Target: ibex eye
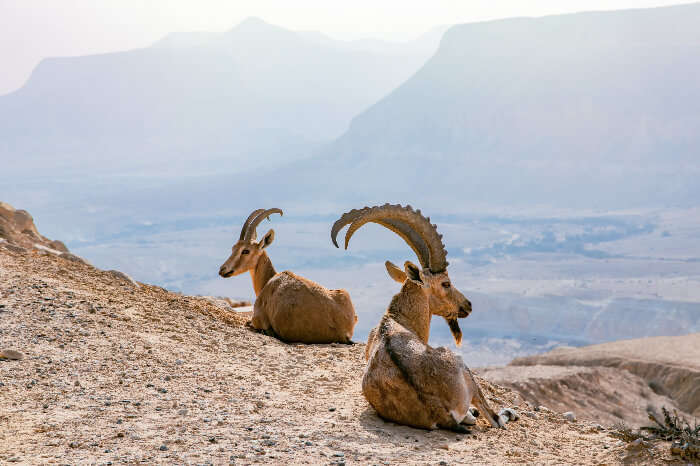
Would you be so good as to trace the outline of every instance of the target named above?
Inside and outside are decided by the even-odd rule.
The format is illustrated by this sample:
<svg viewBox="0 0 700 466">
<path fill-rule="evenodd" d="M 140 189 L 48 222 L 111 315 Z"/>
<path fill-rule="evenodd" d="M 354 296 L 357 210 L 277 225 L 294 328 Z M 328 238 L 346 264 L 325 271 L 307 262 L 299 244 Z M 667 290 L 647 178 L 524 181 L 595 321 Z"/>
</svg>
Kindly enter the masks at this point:
<svg viewBox="0 0 700 466">
<path fill-rule="evenodd" d="M 249 254 L 249 250 L 245 249 L 240 253 L 245 254 Z"/>
<path fill-rule="evenodd" d="M 451 284 L 448 282 L 443 282 L 442 284 L 443 288 L 450 288 Z"/>
</svg>

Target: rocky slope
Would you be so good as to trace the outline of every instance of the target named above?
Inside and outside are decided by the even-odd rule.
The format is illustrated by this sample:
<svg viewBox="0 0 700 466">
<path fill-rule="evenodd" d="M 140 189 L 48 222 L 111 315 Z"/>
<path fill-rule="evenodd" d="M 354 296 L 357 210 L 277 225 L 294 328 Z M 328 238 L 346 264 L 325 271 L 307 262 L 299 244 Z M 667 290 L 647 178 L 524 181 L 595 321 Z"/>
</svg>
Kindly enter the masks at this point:
<svg viewBox="0 0 700 466">
<path fill-rule="evenodd" d="M 611 427 L 622 422 L 635 427 L 649 425 L 647 410 L 659 414 L 661 407 L 682 411 L 675 401 L 661 392 L 657 393 L 642 378 L 623 370 L 605 367 L 595 367 L 534 365 L 532 366 L 511 366 L 481 369 L 478 373 L 490 381 L 517 391 L 525 399 L 534 405 L 542 405 L 559 412 L 573 412 L 577 418 L 600 423 L 606 426 Z"/>
<path fill-rule="evenodd" d="M 514 392 L 482 380 L 483 389 L 495 407 L 517 406 L 522 418 L 503 430 L 490 429 L 482 422 L 467 436 L 444 431 L 429 432 L 391 424 L 379 419 L 361 395 L 360 382 L 363 366 L 363 345 L 288 345 L 248 330 L 239 315 L 204 298 L 181 296 L 158 287 L 134 283 L 117 274 L 101 271 L 87 264 L 34 250 L 10 248 L 0 245 L 0 350 L 20 351 L 24 357 L 0 359 L 0 462 L 43 463 L 131 462 L 176 463 L 400 464 L 529 463 L 617 463 L 630 460 L 656 463 L 670 459 L 666 444 L 640 449 L 623 444 L 604 429 L 585 422 L 569 422 L 560 414 L 549 410 L 535 411 Z"/>
<path fill-rule="evenodd" d="M 52 241 L 40 234 L 35 225 L 32 217 L 26 210 L 16 209 L 12 206 L 4 202 L 0 202 L 0 243 L 6 242 L 21 248 L 50 249 L 57 254 L 68 253 L 68 248 L 60 241 L 56 240 Z"/>
<path fill-rule="evenodd" d="M 480 374 L 490 380 L 518 391 L 526 400 L 562 411 L 574 411 L 581 418 L 608 424 L 624 421 L 633 425 L 648 425 L 647 411 L 658 412 L 662 406 L 675 409 L 689 418 L 700 416 L 700 333 L 683 336 L 647 338 L 614 342 L 580 348 L 561 348 L 545 354 L 514 359 L 508 367 L 483 369 Z"/>
</svg>

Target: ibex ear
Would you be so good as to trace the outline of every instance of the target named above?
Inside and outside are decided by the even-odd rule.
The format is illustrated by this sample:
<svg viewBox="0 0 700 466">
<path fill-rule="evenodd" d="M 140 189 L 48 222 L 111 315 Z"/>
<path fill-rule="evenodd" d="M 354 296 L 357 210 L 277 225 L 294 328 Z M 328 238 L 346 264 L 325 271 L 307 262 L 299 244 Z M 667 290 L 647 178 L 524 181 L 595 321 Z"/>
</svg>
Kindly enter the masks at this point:
<svg viewBox="0 0 700 466">
<path fill-rule="evenodd" d="M 264 236 L 258 244 L 259 244 L 260 249 L 263 249 L 270 245 L 274 240 L 274 238 L 275 234 L 273 229 L 270 229 Z"/>
<path fill-rule="evenodd" d="M 419 285 L 424 287 L 424 283 L 421 277 L 420 268 L 411 262 L 407 260 L 404 265 L 405 269 L 406 278 Z"/>
<path fill-rule="evenodd" d="M 386 261 L 385 266 L 390 277 L 396 281 L 396 282 L 403 283 L 406 281 L 407 277 L 406 273 L 390 261 Z"/>
</svg>

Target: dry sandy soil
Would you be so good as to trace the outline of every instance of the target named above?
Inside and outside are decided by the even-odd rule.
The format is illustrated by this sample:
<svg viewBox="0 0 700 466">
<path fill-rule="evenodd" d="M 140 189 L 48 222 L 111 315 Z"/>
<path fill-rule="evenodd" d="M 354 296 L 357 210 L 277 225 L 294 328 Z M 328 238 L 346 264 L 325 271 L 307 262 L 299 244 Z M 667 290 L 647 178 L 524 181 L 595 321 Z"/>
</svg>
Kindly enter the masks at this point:
<svg viewBox="0 0 700 466">
<path fill-rule="evenodd" d="M 657 464 L 670 461 L 667 443 L 637 448 L 617 440 L 604 428 L 583 421 L 571 422 L 552 410 L 535 410 L 512 391 L 483 381 L 482 386 L 495 409 L 515 406 L 522 417 L 504 430 L 489 428 L 481 419 L 470 436 L 444 431 L 422 431 L 382 421 L 364 399 L 360 390 L 364 345 L 289 345 L 248 330 L 239 315 L 206 299 L 179 295 L 154 286 L 136 285 L 118 274 L 98 270 L 89 265 L 36 250 L 25 251 L 0 245 L 0 350 L 18 350 L 26 356 L 19 360 L 0 359 L 0 463 L 89 463 L 298 464 L 462 464 L 547 463 L 614 464 L 626 461 Z"/>
</svg>

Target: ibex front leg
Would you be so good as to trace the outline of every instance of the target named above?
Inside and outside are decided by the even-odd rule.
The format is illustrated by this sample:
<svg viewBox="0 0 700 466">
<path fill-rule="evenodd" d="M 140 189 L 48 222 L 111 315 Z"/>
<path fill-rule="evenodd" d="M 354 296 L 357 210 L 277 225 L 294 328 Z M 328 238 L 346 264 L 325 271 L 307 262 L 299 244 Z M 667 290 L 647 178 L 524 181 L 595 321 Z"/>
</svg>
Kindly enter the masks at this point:
<svg viewBox="0 0 700 466">
<path fill-rule="evenodd" d="M 517 415 L 513 409 L 503 409 L 497 414 L 489 405 L 481 389 L 475 379 L 470 369 L 462 361 L 464 379 L 471 397 L 470 403 L 480 411 L 473 413 L 471 407 L 468 415 L 463 422 L 463 424 L 472 425 L 476 422 L 476 419 L 481 411 L 493 427 L 501 428 L 505 428 L 506 423 L 510 420 L 517 421 Z"/>
</svg>

